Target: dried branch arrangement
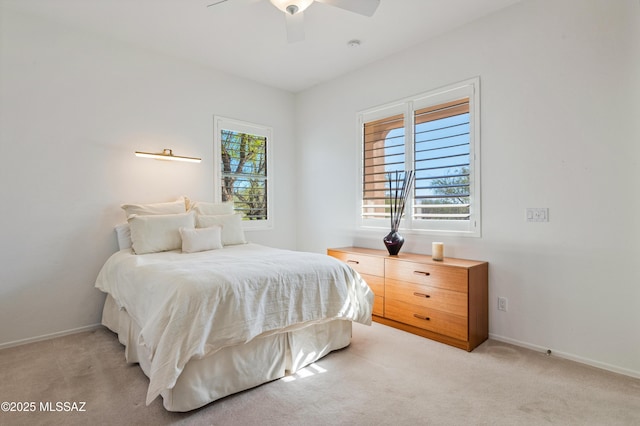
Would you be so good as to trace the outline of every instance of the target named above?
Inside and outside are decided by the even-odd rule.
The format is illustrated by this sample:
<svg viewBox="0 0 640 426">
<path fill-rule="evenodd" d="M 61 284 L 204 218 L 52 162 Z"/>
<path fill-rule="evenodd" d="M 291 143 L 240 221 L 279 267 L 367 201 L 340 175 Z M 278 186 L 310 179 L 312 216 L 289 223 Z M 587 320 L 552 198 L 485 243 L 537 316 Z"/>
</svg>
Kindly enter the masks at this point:
<svg viewBox="0 0 640 426">
<path fill-rule="evenodd" d="M 411 187 L 414 181 L 414 170 L 409 170 L 407 171 L 397 171 L 387 174 L 389 183 L 389 198 L 391 229 L 392 231 L 397 232 L 401 221 L 408 197 L 410 193 Z"/>
</svg>

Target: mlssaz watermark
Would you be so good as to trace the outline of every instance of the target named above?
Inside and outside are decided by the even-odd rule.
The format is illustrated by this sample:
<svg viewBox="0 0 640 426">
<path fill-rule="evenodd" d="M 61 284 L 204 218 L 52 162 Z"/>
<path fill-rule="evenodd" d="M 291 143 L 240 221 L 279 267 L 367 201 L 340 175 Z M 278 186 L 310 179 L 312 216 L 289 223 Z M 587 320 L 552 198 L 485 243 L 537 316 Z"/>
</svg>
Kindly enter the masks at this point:
<svg viewBox="0 0 640 426">
<path fill-rule="evenodd" d="M 4 412 L 86 412 L 86 402 L 82 401 L 41 401 L 37 402 L 33 401 L 5 401 L 0 404 L 0 410 Z"/>
</svg>

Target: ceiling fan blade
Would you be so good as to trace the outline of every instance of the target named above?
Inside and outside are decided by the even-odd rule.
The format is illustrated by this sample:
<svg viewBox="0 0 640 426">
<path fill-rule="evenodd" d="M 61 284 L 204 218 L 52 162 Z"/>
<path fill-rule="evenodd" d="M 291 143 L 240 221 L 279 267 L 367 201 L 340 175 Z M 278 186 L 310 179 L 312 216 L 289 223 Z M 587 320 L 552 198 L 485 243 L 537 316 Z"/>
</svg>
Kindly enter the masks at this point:
<svg viewBox="0 0 640 426">
<path fill-rule="evenodd" d="M 287 39 L 289 43 L 294 43 L 302 41 L 305 37 L 304 28 L 304 17 L 303 12 L 293 14 L 285 13 L 287 34 Z"/>
<path fill-rule="evenodd" d="M 208 7 L 214 6 L 228 1 L 230 0 L 217 0 L 212 3 L 207 5 L 207 7 Z"/>
<path fill-rule="evenodd" d="M 359 14 L 370 17 L 374 14 L 380 4 L 380 0 L 315 0 L 315 1 L 333 6 Z"/>
</svg>

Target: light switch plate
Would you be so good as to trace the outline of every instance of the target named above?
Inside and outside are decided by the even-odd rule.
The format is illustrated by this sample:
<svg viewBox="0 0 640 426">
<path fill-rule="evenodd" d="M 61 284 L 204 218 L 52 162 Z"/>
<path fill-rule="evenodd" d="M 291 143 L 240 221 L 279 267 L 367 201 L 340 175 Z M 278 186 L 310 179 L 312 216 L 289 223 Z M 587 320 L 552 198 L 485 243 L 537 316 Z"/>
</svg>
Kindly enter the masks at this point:
<svg viewBox="0 0 640 426">
<path fill-rule="evenodd" d="M 526 208 L 526 222 L 549 222 L 549 208 Z"/>
</svg>

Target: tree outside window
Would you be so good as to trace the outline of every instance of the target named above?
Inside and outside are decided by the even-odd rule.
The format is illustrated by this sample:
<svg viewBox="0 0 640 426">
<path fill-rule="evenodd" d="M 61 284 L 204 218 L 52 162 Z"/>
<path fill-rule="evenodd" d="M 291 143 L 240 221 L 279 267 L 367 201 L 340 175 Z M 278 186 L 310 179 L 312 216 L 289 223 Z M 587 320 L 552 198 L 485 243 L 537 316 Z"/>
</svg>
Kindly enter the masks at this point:
<svg viewBox="0 0 640 426">
<path fill-rule="evenodd" d="M 216 116 L 214 120 L 214 130 L 215 140 L 214 147 L 216 179 L 214 199 L 224 202 L 233 202 L 236 213 L 242 214 L 244 229 L 271 229 L 273 220 L 271 210 L 272 189 L 270 184 L 269 173 L 271 166 L 272 128 L 260 125 Z"/>
</svg>

